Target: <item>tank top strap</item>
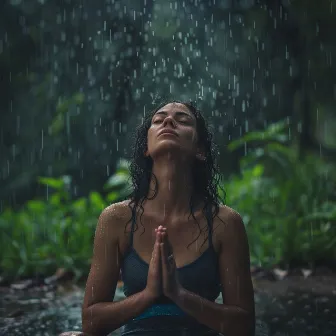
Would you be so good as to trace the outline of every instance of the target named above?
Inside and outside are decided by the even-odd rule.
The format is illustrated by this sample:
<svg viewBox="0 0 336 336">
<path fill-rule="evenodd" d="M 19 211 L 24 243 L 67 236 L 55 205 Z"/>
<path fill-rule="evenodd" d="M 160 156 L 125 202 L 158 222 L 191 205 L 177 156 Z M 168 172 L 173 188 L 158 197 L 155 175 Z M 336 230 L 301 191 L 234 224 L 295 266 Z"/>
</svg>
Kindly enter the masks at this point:
<svg viewBox="0 0 336 336">
<path fill-rule="evenodd" d="M 132 211 L 131 224 L 130 241 L 130 247 L 133 247 L 133 239 L 134 229 L 136 222 L 136 208 L 134 207 L 133 206 Z"/>
<path fill-rule="evenodd" d="M 212 242 L 213 224 L 212 208 L 212 204 L 211 204 L 207 206 L 206 211 L 206 217 L 208 225 L 208 233 L 209 247 L 212 247 Z"/>
</svg>

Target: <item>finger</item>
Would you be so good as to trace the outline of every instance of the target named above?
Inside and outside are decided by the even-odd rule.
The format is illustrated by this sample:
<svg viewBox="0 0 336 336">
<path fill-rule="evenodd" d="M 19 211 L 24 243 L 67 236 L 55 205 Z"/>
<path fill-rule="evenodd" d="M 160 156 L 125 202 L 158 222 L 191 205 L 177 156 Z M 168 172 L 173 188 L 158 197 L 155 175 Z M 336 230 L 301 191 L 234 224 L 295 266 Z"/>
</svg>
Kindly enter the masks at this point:
<svg viewBox="0 0 336 336">
<path fill-rule="evenodd" d="M 156 253 L 157 253 L 159 248 L 158 247 L 160 244 L 157 238 L 156 240 L 153 247 L 152 256 L 155 257 Z"/>
<path fill-rule="evenodd" d="M 152 262 L 154 263 L 155 267 L 156 270 L 159 266 L 161 259 L 160 243 L 157 241 L 156 243 L 155 241 L 152 257 Z"/>
<path fill-rule="evenodd" d="M 155 242 L 159 242 L 160 243 L 162 242 L 162 238 L 161 231 L 157 229 L 156 228 L 155 235 Z"/>
<path fill-rule="evenodd" d="M 160 226 L 156 228 L 155 229 L 155 233 L 160 232 L 165 232 L 166 230 L 167 229 L 161 226 Z"/>
<path fill-rule="evenodd" d="M 165 237 L 167 233 L 166 232 L 166 231 L 161 230 L 159 231 L 162 236 L 162 238 L 164 238 L 164 235 Z M 163 239 L 163 240 L 164 240 L 165 239 Z"/>
<path fill-rule="evenodd" d="M 165 247 L 167 254 L 168 257 L 170 255 L 173 254 L 173 249 L 168 237 L 168 233 L 167 232 L 163 232 L 165 233 L 162 233 L 162 239 L 161 237 L 162 243 L 166 244 L 165 245 Z"/>
<path fill-rule="evenodd" d="M 169 239 L 167 230 L 163 230 L 165 231 L 161 231 L 164 236 L 166 241 L 170 240 Z"/>
<path fill-rule="evenodd" d="M 156 236 L 153 250 L 153 256 L 156 256 L 161 254 L 160 249 L 160 243 L 162 242 L 162 238 L 159 232 L 156 232 Z"/>
<path fill-rule="evenodd" d="M 165 231 L 159 230 L 156 232 L 161 235 L 161 236 L 165 234 Z"/>
<path fill-rule="evenodd" d="M 163 244 L 163 248 L 165 252 L 165 257 L 166 255 L 167 259 L 170 254 L 169 243 L 168 239 L 167 234 L 168 233 L 164 232 L 162 233 L 161 234 L 161 241 L 164 245 Z"/>
<path fill-rule="evenodd" d="M 160 253 L 161 257 L 162 271 L 164 277 L 167 273 L 168 269 L 168 262 L 165 250 L 164 243 L 161 243 L 160 246 Z"/>
</svg>

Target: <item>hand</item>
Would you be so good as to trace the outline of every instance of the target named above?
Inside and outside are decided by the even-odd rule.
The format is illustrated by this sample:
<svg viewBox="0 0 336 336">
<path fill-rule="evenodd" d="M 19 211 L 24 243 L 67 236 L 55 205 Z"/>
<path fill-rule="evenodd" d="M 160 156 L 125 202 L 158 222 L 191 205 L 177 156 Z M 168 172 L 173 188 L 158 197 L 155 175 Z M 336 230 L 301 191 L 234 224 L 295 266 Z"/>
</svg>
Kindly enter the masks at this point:
<svg viewBox="0 0 336 336">
<path fill-rule="evenodd" d="M 172 300 L 173 300 L 177 297 L 181 287 L 180 283 L 178 281 L 176 269 L 176 265 L 172 250 L 171 245 L 169 241 L 167 232 L 164 227 L 163 229 L 157 230 L 160 232 L 161 238 L 160 248 L 161 252 L 162 277 L 162 282 L 163 294 Z"/>
<path fill-rule="evenodd" d="M 151 299 L 155 299 L 162 295 L 162 287 L 161 264 L 161 254 L 160 245 L 162 241 L 162 238 L 159 231 L 163 227 L 159 226 L 158 229 L 155 229 L 156 238 L 149 267 L 147 279 L 147 284 L 145 290 L 148 294 Z"/>
</svg>

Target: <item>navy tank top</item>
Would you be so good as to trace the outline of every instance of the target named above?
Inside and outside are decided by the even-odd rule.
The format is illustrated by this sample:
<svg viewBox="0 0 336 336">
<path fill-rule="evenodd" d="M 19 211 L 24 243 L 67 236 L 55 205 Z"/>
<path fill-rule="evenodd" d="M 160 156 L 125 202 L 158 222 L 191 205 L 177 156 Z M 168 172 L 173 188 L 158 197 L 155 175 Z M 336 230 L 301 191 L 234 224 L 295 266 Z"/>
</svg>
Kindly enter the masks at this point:
<svg viewBox="0 0 336 336">
<path fill-rule="evenodd" d="M 177 274 L 179 281 L 183 288 L 211 301 L 215 301 L 220 293 L 221 288 L 218 265 L 218 257 L 212 243 L 212 231 L 213 221 L 211 208 L 206 210 L 206 217 L 208 225 L 208 240 L 209 246 L 203 254 L 194 261 L 184 266 L 177 268 Z M 124 293 L 126 297 L 133 295 L 145 289 L 146 285 L 149 265 L 139 255 L 133 247 L 133 235 L 136 217 L 133 213 L 132 220 L 132 224 L 130 238 L 130 247 L 124 257 L 121 269 L 123 284 L 124 282 Z M 163 295 L 157 302 L 139 317 L 139 319 L 157 316 L 182 315 L 185 313 L 170 300 Z"/>
</svg>

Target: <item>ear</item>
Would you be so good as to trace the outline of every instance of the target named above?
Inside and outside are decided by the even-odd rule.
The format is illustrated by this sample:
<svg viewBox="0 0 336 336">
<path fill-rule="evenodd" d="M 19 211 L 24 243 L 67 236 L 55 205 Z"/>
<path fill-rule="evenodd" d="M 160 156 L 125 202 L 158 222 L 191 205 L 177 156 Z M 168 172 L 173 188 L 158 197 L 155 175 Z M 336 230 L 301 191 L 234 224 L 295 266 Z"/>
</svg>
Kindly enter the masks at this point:
<svg viewBox="0 0 336 336">
<path fill-rule="evenodd" d="M 147 149 L 144 153 L 144 156 L 147 157 L 149 156 L 148 150 Z"/>
</svg>

